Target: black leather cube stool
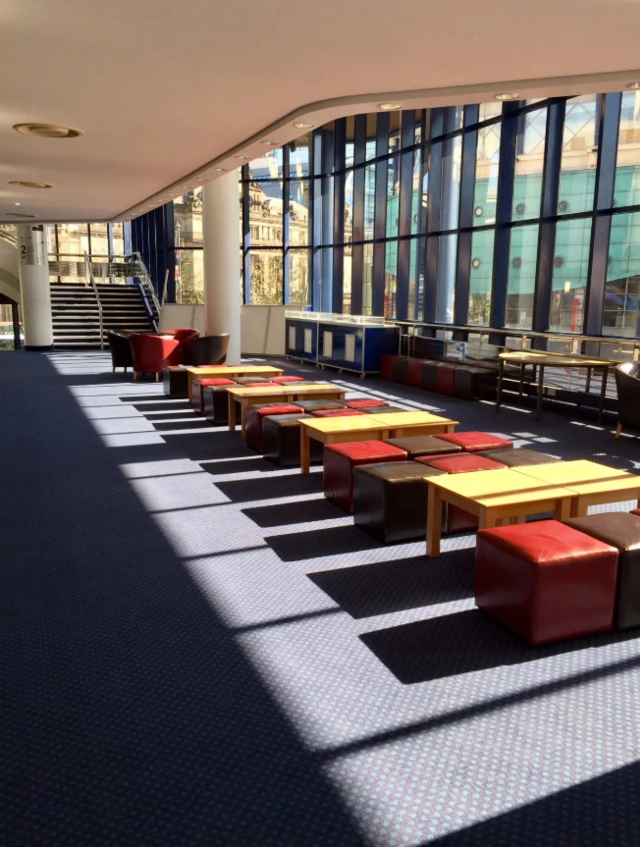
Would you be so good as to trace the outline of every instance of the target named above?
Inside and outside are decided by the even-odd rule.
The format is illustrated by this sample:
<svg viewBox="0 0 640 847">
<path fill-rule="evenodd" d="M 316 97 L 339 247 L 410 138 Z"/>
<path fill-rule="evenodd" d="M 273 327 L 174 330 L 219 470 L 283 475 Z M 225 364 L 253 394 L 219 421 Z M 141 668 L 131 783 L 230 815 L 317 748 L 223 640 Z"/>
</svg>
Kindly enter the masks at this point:
<svg viewBox="0 0 640 847">
<path fill-rule="evenodd" d="M 173 398 L 188 398 L 188 373 L 184 368 L 178 367 L 170 367 L 163 369 L 163 389 L 166 396 Z"/>
<path fill-rule="evenodd" d="M 462 399 L 477 400 L 486 397 L 496 397 L 498 371 L 486 369 L 465 366 L 455 368 L 454 381 L 454 396 Z"/>
<path fill-rule="evenodd" d="M 398 356 L 398 357 L 394 359 L 392 367 L 393 381 L 402 384 L 407 384 L 408 370 L 408 362 L 407 358 Z"/>
<path fill-rule="evenodd" d="M 438 371 L 438 362 L 426 361 L 422 364 L 421 375 L 421 387 L 427 390 L 436 391 Z"/>
<path fill-rule="evenodd" d="M 302 399 L 296 402 L 296 405 L 302 407 L 305 412 L 310 412 L 324 410 L 333 410 L 346 408 L 343 403 L 339 401 L 323 400 L 306 400 Z"/>
<path fill-rule="evenodd" d="M 300 466 L 300 420 L 312 418 L 311 414 L 282 414 L 266 416 L 263 421 L 262 428 L 262 449 L 264 457 L 281 467 Z M 324 445 L 314 439 L 310 439 L 310 463 L 315 464 L 322 463 L 323 457 Z"/>
<path fill-rule="evenodd" d="M 204 414 L 207 420 L 217 426 L 224 425 L 228 425 L 228 396 L 225 386 L 204 386 L 202 390 L 204 405 Z M 239 404 L 233 404 L 236 411 L 236 424 L 241 423 L 241 412 Z"/>
<path fill-rule="evenodd" d="M 402 438 L 386 439 L 388 443 L 398 447 L 404 450 L 408 453 L 409 459 L 414 459 L 420 456 L 425 456 L 456 453 L 462 451 L 461 447 L 442 440 L 434 436 L 409 436 Z"/>
<path fill-rule="evenodd" d="M 569 526 L 618 549 L 619 553 L 618 576 L 616 595 L 616 609 L 614 623 L 616 629 L 623 630 L 640 626 L 640 516 L 621 512 L 609 512 L 571 519 L 565 522 Z"/>
<path fill-rule="evenodd" d="M 477 454 L 501 463 L 508 467 L 515 467 L 531 465 L 554 463 L 560 461 L 558 458 L 544 453 L 528 449 L 515 448 L 517 449 L 511 449 L 488 451 L 483 451 Z"/>
<path fill-rule="evenodd" d="M 424 481 L 425 477 L 439 475 L 444 472 L 411 461 L 360 465 L 354 468 L 354 521 L 356 525 L 383 543 L 393 543 L 423 538 L 426 532 L 426 519 L 428 487 Z"/>
</svg>

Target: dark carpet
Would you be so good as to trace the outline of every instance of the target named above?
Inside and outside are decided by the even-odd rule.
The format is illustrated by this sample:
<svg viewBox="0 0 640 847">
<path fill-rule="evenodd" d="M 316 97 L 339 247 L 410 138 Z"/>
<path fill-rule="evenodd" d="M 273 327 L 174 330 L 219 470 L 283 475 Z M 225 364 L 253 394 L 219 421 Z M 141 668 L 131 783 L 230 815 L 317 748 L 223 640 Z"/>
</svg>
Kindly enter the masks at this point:
<svg viewBox="0 0 640 847">
<path fill-rule="evenodd" d="M 158 385 L 111 376 L 109 358 L 101 353 L 0 353 L 0 627 L 2 631 L 0 789 L 0 846 L 7 847 L 323 847 L 330 845 L 379 847 L 535 845 L 541 847 L 638 847 L 640 768 L 640 631 L 586 638 L 533 650 L 476 611 L 473 602 L 473 539 L 469 534 L 445 539 L 440 559 L 426 560 L 423 542 L 382 547 L 353 526 L 352 519 L 322 498 L 319 469 L 308 477 L 276 468 L 246 448 L 238 435 L 207 426 L 184 402 L 164 399 Z M 564 458 L 591 458 L 633 471 L 640 466 L 639 440 L 629 436 L 613 440 L 611 419 L 602 427 L 574 410 L 548 411 L 538 425 L 529 409 L 469 403 L 375 380 L 362 381 L 326 371 L 321 376 L 410 408 L 442 409 L 461 421 L 461 429 L 484 429 Z M 288 363 L 289 372 L 317 373 Z"/>
</svg>

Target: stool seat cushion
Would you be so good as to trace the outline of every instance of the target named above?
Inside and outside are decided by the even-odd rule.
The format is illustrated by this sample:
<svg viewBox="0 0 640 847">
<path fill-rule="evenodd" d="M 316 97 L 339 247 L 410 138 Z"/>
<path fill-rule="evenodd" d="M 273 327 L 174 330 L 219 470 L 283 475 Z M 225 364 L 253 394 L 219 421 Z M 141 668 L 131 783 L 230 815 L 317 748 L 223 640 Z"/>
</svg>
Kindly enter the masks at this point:
<svg viewBox="0 0 640 847">
<path fill-rule="evenodd" d="M 224 378 L 209 378 L 201 380 L 195 380 L 192 385 L 199 385 L 203 387 L 230 385 L 235 385 L 235 382 L 232 380 Z"/>
<path fill-rule="evenodd" d="M 431 456 L 441 454 L 451 454 L 461 452 L 462 448 L 458 445 L 441 440 L 438 436 L 412 436 L 389 439 L 386 442 L 406 451 L 411 459 L 421 456 Z"/>
<path fill-rule="evenodd" d="M 271 381 L 276 384 L 284 384 L 298 382 L 303 382 L 305 381 L 303 377 L 293 376 L 288 376 L 284 375 L 279 377 L 274 377 Z"/>
<path fill-rule="evenodd" d="M 281 403 L 283 404 L 256 405 L 255 409 L 258 416 L 290 414 L 297 413 L 303 413 L 303 410 L 295 404 Z"/>
<path fill-rule="evenodd" d="M 515 467 L 531 465 L 554 463 L 560 461 L 558 458 L 545 453 L 527 449 L 518 448 L 516 449 L 509 449 L 485 451 L 479 454 L 485 457 L 499 462 L 508 467 Z"/>
<path fill-rule="evenodd" d="M 640 626 L 640 514 L 613 512 L 590 515 L 565 521 L 567 525 L 616 548 L 620 553 L 619 561 L 616 607 L 616 629 L 625 629 Z"/>
<path fill-rule="evenodd" d="M 415 461 L 451 474 L 504 468 L 504 464 L 486 457 L 467 453 L 461 453 L 450 456 L 440 456 L 435 458 L 431 456 L 420 456 Z"/>
<path fill-rule="evenodd" d="M 248 388 L 258 387 L 259 388 L 265 387 L 265 382 L 255 382 L 251 381 L 253 382 L 247 382 L 240 385 L 239 387 Z M 269 385 L 273 385 L 272 383 L 268 383 Z"/>
<path fill-rule="evenodd" d="M 245 386 L 250 383 L 252 384 L 269 383 L 273 382 L 270 379 L 258 376 L 247 376 L 245 377 L 235 377 L 234 382 L 241 386 Z"/>
<path fill-rule="evenodd" d="M 349 512 L 353 512 L 353 470 L 356 465 L 378 462 L 385 462 L 404 461 L 407 457 L 406 452 L 378 440 L 366 440 L 336 444 L 326 445 L 324 451 L 324 462 L 323 485 L 325 496 Z"/>
<path fill-rule="evenodd" d="M 233 380 L 222 378 L 206 378 L 194 380 L 192 384 L 192 405 L 197 414 L 204 415 L 205 409 L 203 389 L 209 387 L 236 385 Z"/>
<path fill-rule="evenodd" d="M 330 410 L 343 409 L 345 408 L 343 403 L 339 401 L 325 400 L 304 400 L 296 400 L 296 404 L 302 407 L 306 411 L 310 412 L 322 410 Z"/>
<path fill-rule="evenodd" d="M 348 400 L 344 401 L 344 405 L 348 408 L 354 409 L 376 407 L 387 407 L 389 404 L 382 400 L 369 398 L 360 398 L 358 399 Z"/>
<path fill-rule="evenodd" d="M 522 638 L 532 644 L 546 643 L 612 629 L 618 565 L 618 549 L 562 523 L 552 520 L 545 520 L 532 524 L 514 525 L 478 531 L 477 537 L 475 597 L 477 606 L 489 613 Z"/>
<path fill-rule="evenodd" d="M 314 417 L 329 417 L 344 416 L 365 415 L 361 410 L 348 409 L 344 408 L 332 409 L 324 409 L 312 410 L 311 413 Z"/>
<path fill-rule="evenodd" d="M 448 433 L 440 435 L 438 437 L 451 443 L 459 446 L 464 450 L 468 452 L 474 452 L 487 451 L 495 449 L 508 449 L 513 447 L 513 441 L 479 431 Z"/>
<path fill-rule="evenodd" d="M 383 543 L 395 543 L 422 538 L 425 534 L 428 487 L 424 481 L 426 477 L 438 475 L 443 472 L 412 461 L 396 461 L 360 465 L 354 468 L 354 523 L 362 529 Z"/>
</svg>

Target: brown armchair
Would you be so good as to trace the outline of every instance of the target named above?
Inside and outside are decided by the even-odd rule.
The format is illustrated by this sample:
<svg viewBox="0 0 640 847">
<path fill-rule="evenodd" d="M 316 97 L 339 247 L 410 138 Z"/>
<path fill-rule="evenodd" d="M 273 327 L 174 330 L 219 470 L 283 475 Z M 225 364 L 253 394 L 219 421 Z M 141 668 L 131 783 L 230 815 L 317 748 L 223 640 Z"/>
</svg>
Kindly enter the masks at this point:
<svg viewBox="0 0 640 847">
<path fill-rule="evenodd" d="M 220 334 L 218 335 L 210 335 L 189 340 L 183 343 L 184 359 L 184 364 L 196 366 L 213 365 L 225 365 L 230 336 L 229 334 Z"/>
<path fill-rule="evenodd" d="M 640 430 L 640 365 L 635 362 L 627 362 L 616 366 L 614 371 L 618 397 L 618 421 L 615 438 L 619 437 L 624 427 Z"/>
</svg>

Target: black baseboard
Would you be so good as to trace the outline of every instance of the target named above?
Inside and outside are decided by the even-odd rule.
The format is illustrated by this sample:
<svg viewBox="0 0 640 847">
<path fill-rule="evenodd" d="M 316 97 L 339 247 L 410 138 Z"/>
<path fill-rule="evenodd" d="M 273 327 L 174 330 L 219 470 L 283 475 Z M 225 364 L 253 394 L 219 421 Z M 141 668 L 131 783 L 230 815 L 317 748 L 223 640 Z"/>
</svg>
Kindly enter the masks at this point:
<svg viewBox="0 0 640 847">
<path fill-rule="evenodd" d="M 47 352 L 53 350 L 53 344 L 49 345 L 38 346 L 30 345 L 25 345 L 24 348 L 26 351 L 39 352 Z"/>
</svg>

